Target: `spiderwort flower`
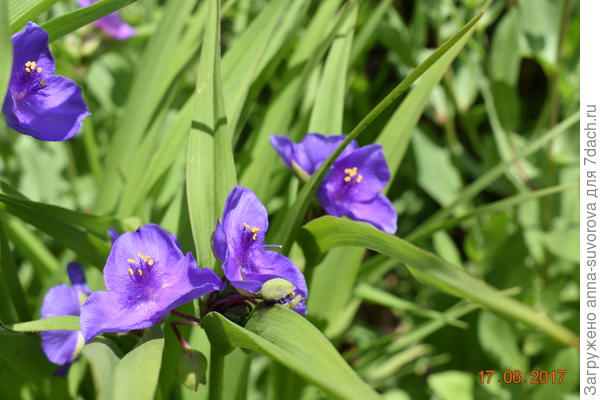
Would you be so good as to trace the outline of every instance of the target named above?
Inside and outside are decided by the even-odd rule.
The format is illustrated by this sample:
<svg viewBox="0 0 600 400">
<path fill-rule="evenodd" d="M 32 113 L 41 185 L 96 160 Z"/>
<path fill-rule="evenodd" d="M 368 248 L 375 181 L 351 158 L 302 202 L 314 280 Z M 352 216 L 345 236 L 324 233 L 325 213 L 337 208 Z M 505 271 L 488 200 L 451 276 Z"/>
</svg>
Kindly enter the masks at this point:
<svg viewBox="0 0 600 400">
<path fill-rule="evenodd" d="M 3 112 L 5 116 L 6 123 L 14 130 L 44 141 L 61 141 L 69 139 L 75 135 L 81 128 L 83 119 L 89 115 L 88 108 L 81 94 L 81 89 L 70 79 L 54 74 L 55 66 L 53 58 L 48 46 L 48 34 L 33 22 L 29 22 L 23 30 L 12 37 L 14 50 L 13 54 L 14 58 L 9 86 L 3 105 Z"/>
<path fill-rule="evenodd" d="M 275 278 L 282 278 L 292 283 L 296 289 L 293 297 L 301 296 L 301 301 L 293 308 L 300 313 L 306 313 L 305 302 L 307 294 L 307 289 L 304 277 L 290 259 L 275 251 L 265 250 L 264 240 L 268 225 L 268 215 L 264 206 L 252 191 L 238 185 L 230 193 L 225 204 L 222 219 L 218 221 L 213 237 L 213 250 L 216 256 L 222 263 L 224 275 L 234 287 L 249 292 L 258 293 L 265 282 Z"/>
<path fill-rule="evenodd" d="M 382 231 L 392 234 L 396 232 L 397 226 L 397 214 L 388 198 L 379 192 L 386 186 L 390 179 L 390 175 L 382 147 L 378 144 L 372 144 L 358 149 L 335 161 L 324 180 L 318 188 L 318 197 L 325 211 L 331 215 L 338 217 L 344 216 L 356 220 L 369 222 Z"/>
<path fill-rule="evenodd" d="M 135 30 L 131 26 L 124 22 L 117 12 L 114 12 L 103 17 L 93 22 L 94 25 L 101 30 L 108 36 L 118 40 L 125 40 L 135 36 Z M 93 0 L 78 0 L 80 7 L 87 7 L 95 3 Z"/>
<path fill-rule="evenodd" d="M 108 291 L 94 291 L 82 307 L 81 314 L 81 328 L 85 341 L 88 342 L 97 335 L 106 332 L 125 332 L 137 329 L 148 328 L 166 317 L 170 310 L 213 291 L 224 289 L 224 285 L 220 278 L 210 269 L 198 269 L 196 262 L 191 253 L 183 254 L 171 234 L 154 224 L 146 224 L 135 231 L 121 234 L 115 239 L 104 269 L 104 279 Z"/>
<path fill-rule="evenodd" d="M 80 316 L 80 305 L 86 300 L 90 292 L 85 280 L 82 265 L 75 263 L 71 263 L 67 265 L 67 270 L 72 286 L 61 284 L 53 287 L 48 291 L 44 297 L 41 312 L 41 318 L 47 318 L 72 315 L 73 316 Z M 80 331 L 73 331 L 60 330 L 56 331 L 41 331 L 42 347 L 44 352 L 49 361 L 55 364 L 63 366 L 57 372 L 57 374 L 65 375 L 71 364 L 78 356 L 80 351 L 83 346 L 84 340 Z"/>
<path fill-rule="evenodd" d="M 293 143 L 287 136 L 271 135 L 270 142 L 283 160 L 288 168 L 292 168 L 292 162 L 296 163 L 299 167 L 303 169 L 308 175 L 312 175 L 320 166 L 336 149 L 346 137 L 345 135 L 335 135 L 327 136 L 317 133 L 309 133 L 298 143 Z M 359 147 L 356 141 L 352 141 L 341 153 L 340 159 L 354 150 Z"/>
</svg>

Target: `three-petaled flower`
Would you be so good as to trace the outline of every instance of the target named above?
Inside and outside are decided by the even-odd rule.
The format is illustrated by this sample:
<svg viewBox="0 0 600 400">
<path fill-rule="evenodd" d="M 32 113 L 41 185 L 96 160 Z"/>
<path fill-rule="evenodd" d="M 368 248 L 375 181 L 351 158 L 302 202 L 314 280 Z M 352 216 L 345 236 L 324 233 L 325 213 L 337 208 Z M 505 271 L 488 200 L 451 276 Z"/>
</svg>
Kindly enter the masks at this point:
<svg viewBox="0 0 600 400">
<path fill-rule="evenodd" d="M 125 40 L 135 36 L 135 31 L 131 26 L 124 22 L 118 13 L 115 12 L 102 17 L 92 23 L 107 35 L 117 40 Z M 79 0 L 80 7 L 86 7 L 96 3 L 93 0 Z"/>
<path fill-rule="evenodd" d="M 125 332 L 133 330 L 147 328 L 164 319 L 171 310 L 192 300 L 214 291 L 224 289 L 224 283 L 212 270 L 206 268 L 198 269 L 196 262 L 191 253 L 183 254 L 173 236 L 155 224 L 148 224 L 138 228 L 136 232 L 126 232 L 116 238 L 104 268 L 104 279 L 108 291 L 94 291 L 82 307 L 81 314 L 81 329 L 86 343 L 99 334 L 106 332 Z"/>
<path fill-rule="evenodd" d="M 390 181 L 390 174 L 382 147 L 376 143 L 360 148 L 353 140 L 342 152 L 330 169 L 318 189 L 318 197 L 325 211 L 331 215 L 338 217 L 344 216 L 356 220 L 368 222 L 384 232 L 394 234 L 397 229 L 397 214 L 388 198 L 381 192 Z M 344 135 L 325 136 L 318 134 L 312 133 L 305 136 L 300 143 L 294 143 L 284 136 L 271 136 L 270 142 L 289 168 L 295 163 L 311 176 L 345 139 Z"/>
<path fill-rule="evenodd" d="M 88 108 L 81 94 L 81 90 L 76 83 L 65 77 L 54 75 L 55 67 L 54 61 L 48 46 L 48 34 L 33 22 L 29 22 L 23 30 L 12 37 L 13 45 L 13 63 L 9 87 L 3 105 L 3 111 L 7 124 L 16 131 L 44 141 L 61 141 L 69 139 L 75 135 L 81 128 L 83 119 L 89 115 Z"/>
<path fill-rule="evenodd" d="M 294 292 L 281 302 L 299 301 L 294 310 L 300 313 L 306 313 L 305 300 L 308 292 L 303 274 L 298 269 L 290 259 L 275 251 L 266 250 L 269 246 L 264 245 L 265 235 L 268 228 L 268 215 L 264 206 L 252 191 L 238 185 L 230 193 L 226 201 L 221 221 L 218 221 L 213 237 L 213 250 L 216 256 L 222 263 L 224 275 L 234 287 L 249 292 L 258 293 L 265 282 L 277 278 L 282 278 L 290 282 L 295 288 Z"/>
<path fill-rule="evenodd" d="M 65 316 L 79 316 L 81 305 L 87 298 L 90 292 L 85 279 L 82 266 L 76 263 L 71 263 L 67 265 L 67 270 L 72 286 L 61 284 L 53 287 L 48 291 L 44 297 L 41 312 L 41 318 L 47 318 Z M 65 374 L 73 361 L 77 358 L 83 345 L 84 341 L 83 337 L 80 331 L 56 330 L 58 331 L 41 331 L 42 347 L 44 352 L 49 361 L 55 364 L 63 366 L 57 372 L 57 374 Z"/>
</svg>

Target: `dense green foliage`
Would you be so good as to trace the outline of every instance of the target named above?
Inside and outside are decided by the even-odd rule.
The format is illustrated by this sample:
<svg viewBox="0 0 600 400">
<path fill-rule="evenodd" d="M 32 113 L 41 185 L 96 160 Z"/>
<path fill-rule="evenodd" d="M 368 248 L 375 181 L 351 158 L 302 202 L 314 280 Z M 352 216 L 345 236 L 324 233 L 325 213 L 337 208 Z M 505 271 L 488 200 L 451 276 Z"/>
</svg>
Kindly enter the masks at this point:
<svg viewBox="0 0 600 400">
<path fill-rule="evenodd" d="M 71 0 L 0 0 L 0 93 L 4 93 L 12 62 L 10 37 L 31 19 L 48 31 L 58 72 L 79 82 L 92 113 L 75 139 L 60 143 L 39 142 L 0 123 L 0 323 L 0 399 L 107 399 L 314 399 L 325 398 L 448 399 L 578 399 L 579 259 L 578 151 L 579 67 L 579 7 L 570 0 L 471 0 L 379 1 L 241 0 L 106 0 L 82 10 Z M 202 325 L 181 329 L 193 348 L 203 354 L 187 360 L 167 322 L 146 331 L 143 337 L 133 334 L 108 334 L 87 345 L 65 379 L 51 375 L 55 367 L 43 355 L 37 330 L 77 328 L 77 317 L 37 321 L 43 296 L 50 287 L 67 281 L 64 265 L 74 260 L 84 264 L 91 290 L 103 290 L 102 269 L 110 247 L 108 229 L 130 230 L 151 221 L 177 234 L 185 251 L 193 251 L 200 265 L 220 270 L 211 250 L 210 238 L 228 192 L 236 183 L 252 189 L 269 209 L 271 223 L 267 243 L 278 243 L 310 281 L 306 318 L 280 306 L 256 310 L 243 327 L 214 312 L 205 316 Z M 297 142 L 308 132 L 349 135 L 361 144 L 381 143 L 394 178 L 386 191 L 399 215 L 397 236 L 385 234 L 367 224 L 325 216 L 315 199 L 316 189 L 337 153 L 305 183 L 289 171 L 268 142 L 271 134 L 287 135 Z M 120 43 L 104 37 L 89 22 L 116 10 L 138 31 L 136 37 Z M 521 370 L 524 377 L 537 370 L 567 370 L 562 384 L 499 384 L 503 370 Z M 181 372 L 180 364 L 208 368 L 206 383 L 193 392 L 180 382 L 192 379 Z M 479 384 L 478 370 L 497 370 L 492 383 Z M 191 315 L 202 312 L 201 301 L 180 308 Z"/>
</svg>

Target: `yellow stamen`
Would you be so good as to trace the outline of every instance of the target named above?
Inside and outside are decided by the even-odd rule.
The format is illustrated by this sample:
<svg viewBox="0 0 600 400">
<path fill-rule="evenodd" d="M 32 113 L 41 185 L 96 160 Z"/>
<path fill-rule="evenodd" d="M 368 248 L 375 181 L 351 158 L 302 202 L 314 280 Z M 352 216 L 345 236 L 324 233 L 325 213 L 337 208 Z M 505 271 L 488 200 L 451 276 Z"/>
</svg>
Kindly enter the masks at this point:
<svg viewBox="0 0 600 400">
<path fill-rule="evenodd" d="M 143 273 L 141 269 L 137 269 L 137 271 L 140 277 L 141 275 L 142 277 L 142 273 Z"/>
<path fill-rule="evenodd" d="M 40 85 L 44 85 L 46 81 L 45 80 L 41 80 L 40 83 Z"/>
<path fill-rule="evenodd" d="M 25 68 L 25 71 L 29 73 L 30 71 L 31 73 L 31 69 L 29 68 Z"/>
<path fill-rule="evenodd" d="M 154 261 L 155 260 L 151 259 L 148 261 L 148 265 L 150 266 L 154 265 Z"/>
<path fill-rule="evenodd" d="M 254 227 L 251 229 L 252 233 L 255 233 L 259 231 L 259 228 L 258 227 Z"/>
<path fill-rule="evenodd" d="M 145 256 L 144 259 L 145 263 L 146 261 L 147 263 L 150 258 L 150 256 Z"/>
<path fill-rule="evenodd" d="M 359 183 L 362 181 L 363 177 L 362 175 L 358 175 L 357 179 L 356 177 L 356 182 Z"/>
<path fill-rule="evenodd" d="M 135 260 L 130 258 L 131 259 L 127 259 L 128 262 L 131 263 L 135 263 Z"/>
<path fill-rule="evenodd" d="M 134 272 L 135 271 L 131 268 L 129 268 L 128 271 L 131 276 L 133 276 Z"/>
<path fill-rule="evenodd" d="M 352 178 L 350 176 L 346 176 L 344 179 L 345 182 L 350 182 Z"/>
<path fill-rule="evenodd" d="M 138 257 L 143 259 L 144 257 L 142 253 L 139 252 L 137 253 Z"/>
<path fill-rule="evenodd" d="M 38 73 L 41 73 L 42 72 L 42 68 L 40 67 L 38 67 L 37 70 Z"/>
<path fill-rule="evenodd" d="M 32 63 L 33 62 L 29 61 L 25 63 L 25 66 L 29 67 Z"/>
<path fill-rule="evenodd" d="M 255 233 L 252 235 L 252 239 L 255 240 L 256 240 L 257 236 L 257 234 Z"/>
<path fill-rule="evenodd" d="M 250 225 L 248 225 L 245 221 L 243 224 L 244 228 L 249 229 L 250 229 Z"/>
</svg>

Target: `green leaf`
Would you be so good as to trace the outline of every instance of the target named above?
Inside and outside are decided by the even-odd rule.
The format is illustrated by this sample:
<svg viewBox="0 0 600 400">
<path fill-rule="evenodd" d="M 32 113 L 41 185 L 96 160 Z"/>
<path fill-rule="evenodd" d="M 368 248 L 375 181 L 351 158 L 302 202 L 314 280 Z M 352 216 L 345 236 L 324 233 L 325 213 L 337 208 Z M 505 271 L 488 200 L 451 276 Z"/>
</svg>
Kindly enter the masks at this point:
<svg viewBox="0 0 600 400">
<path fill-rule="evenodd" d="M 132 399 L 147 400 L 152 400 L 156 391 L 163 353 L 164 341 L 161 329 L 158 325 L 149 330 L 139 346 L 135 348 L 123 357 L 114 368 L 113 376 L 112 399 L 117 400 L 128 400 Z"/>
<path fill-rule="evenodd" d="M 63 36 L 76 30 L 81 27 L 124 7 L 137 0 L 103 0 L 84 8 L 78 9 L 72 12 L 53 19 L 40 26 L 47 31 L 51 42 Z"/>
<path fill-rule="evenodd" d="M 459 31 L 443 44 L 401 82 L 376 106 L 365 116 L 338 147 L 312 176 L 309 182 L 305 185 L 292 206 L 286 214 L 285 218 L 286 222 L 277 233 L 275 243 L 282 243 L 285 251 L 289 250 L 294 239 L 294 235 L 304 216 L 308 207 L 314 196 L 319 184 L 334 161 L 348 144 L 357 137 L 388 107 L 418 78 L 427 71 L 443 56 L 456 46 L 462 47 L 461 39 L 470 33 L 477 22 L 482 17 L 482 11 Z"/>
<path fill-rule="evenodd" d="M 451 160 L 449 149 L 438 146 L 422 132 L 416 131 L 412 142 L 417 166 L 417 181 L 422 189 L 441 205 L 444 206 L 452 203 L 457 197 L 462 187 L 461 177 Z M 393 149 L 398 147 L 387 147 L 383 142 L 384 149 Z"/>
<path fill-rule="evenodd" d="M 90 362 L 92 376 L 95 386 L 97 399 L 102 400 L 112 400 L 113 378 L 113 372 L 119 362 L 119 358 L 114 352 L 108 344 L 96 341 L 83 346 L 82 355 Z"/>
<path fill-rule="evenodd" d="M 172 81 L 183 66 L 193 57 L 200 42 L 198 35 L 203 26 L 203 6 L 199 8 L 191 17 L 189 29 L 183 34 L 187 19 L 196 2 L 192 0 L 181 0 L 167 3 L 158 27 L 147 44 L 141 57 L 136 63 L 135 78 L 128 96 L 128 100 L 121 117 L 117 122 L 115 134 L 112 136 L 104 163 L 104 172 L 95 203 L 97 213 L 108 214 L 114 210 L 124 185 L 123 178 L 128 176 L 130 169 L 144 169 L 147 164 L 133 165 L 130 160 L 137 159 L 136 152 L 148 127 L 155 116 L 157 107 L 167 92 L 172 86 Z M 194 46 L 189 46 L 192 39 Z"/>
<path fill-rule="evenodd" d="M 6 1 L 2 1 L 0 5 L 0 93 L 5 94 L 10 80 L 12 68 L 13 52 L 12 40 L 10 34 L 9 23 L 9 12 L 11 12 L 11 6 L 14 3 L 10 3 L 8 7 Z"/>
<path fill-rule="evenodd" d="M 517 369 L 525 372 L 527 366 L 527 361 L 521 349 L 519 348 L 517 332 L 513 324 L 489 312 L 483 312 L 479 314 L 478 327 L 478 338 L 482 348 L 488 353 L 496 358 L 501 366 L 507 369 Z"/>
<path fill-rule="evenodd" d="M 490 62 L 489 66 L 490 72 L 490 78 L 494 81 L 503 82 L 510 86 L 515 86 L 519 75 L 520 61 L 520 52 L 515 50 L 519 42 L 519 23 L 516 8 L 511 8 L 503 17 L 495 31 L 492 39 L 490 53 Z"/>
<path fill-rule="evenodd" d="M 202 323 L 211 341 L 211 345 L 223 352 L 231 351 L 232 347 L 239 347 L 265 354 L 297 373 L 309 382 L 314 384 L 331 397 L 347 399 L 375 399 L 379 397 L 367 384 L 363 382 L 343 359 L 328 340 L 313 326 L 305 319 L 293 311 L 281 306 L 276 306 L 266 311 L 258 310 L 244 328 L 233 323 L 217 313 L 210 313 L 205 316 Z"/>
<path fill-rule="evenodd" d="M 211 248 L 211 237 L 215 224 L 230 191 L 236 183 L 235 167 L 233 160 L 231 135 L 227 127 L 223 98 L 220 65 L 220 2 L 209 2 L 208 21 L 205 30 L 196 87 L 196 101 L 195 116 L 189 133 L 186 175 L 186 185 L 191 226 L 196 248 L 196 255 L 201 266 L 213 266 L 215 261 Z"/>
<path fill-rule="evenodd" d="M 78 316 L 61 316 L 59 317 L 55 317 L 30 321 L 13 324 L 7 327 L 13 331 L 22 332 L 49 331 L 50 330 L 65 330 L 76 331 L 80 330 L 80 320 Z"/>
<path fill-rule="evenodd" d="M 466 400 L 470 400 L 474 399 L 474 383 L 475 375 L 469 372 L 455 371 L 445 371 L 428 376 L 427 382 L 432 391 L 435 393 L 436 397 L 442 400 L 453 400 L 457 399 Z"/>
<path fill-rule="evenodd" d="M 9 0 L 8 5 L 8 14 L 0 11 L 0 15 L 10 15 L 10 31 L 14 33 L 22 29 L 27 22 L 32 21 L 43 12 L 49 9 L 52 5 L 59 0 Z M 1 3 L 6 4 L 6 0 Z M 4 91 L 0 92 L 4 94 Z"/>
<path fill-rule="evenodd" d="M 450 205 L 435 213 L 411 232 L 407 239 L 412 241 L 419 237 L 422 237 L 424 233 L 430 231 L 432 227 L 440 223 L 453 214 L 458 207 L 467 203 L 488 186 L 505 173 L 517 162 L 538 150 L 558 136 L 568 131 L 569 128 L 579 120 L 579 113 L 575 113 L 550 130 L 545 133 L 540 137 L 532 141 L 521 151 L 516 154 L 511 158 L 497 165 L 486 172 L 471 184 L 464 188 L 457 199 Z"/>
<path fill-rule="evenodd" d="M 27 304 L 27 299 L 19 278 L 17 267 L 15 263 L 7 240 L 5 234 L 4 227 L 0 224 L 0 279 L 4 280 L 3 284 L 6 285 L 11 302 L 20 320 L 30 320 L 32 317 Z"/>
<path fill-rule="evenodd" d="M 50 363 L 43 354 L 39 337 L 16 333 L 0 330 L 0 347 L 3 349 L 0 352 L 0 360 L 3 361 L 3 369 L 7 365 L 12 367 L 16 371 L 27 376 L 29 379 L 42 380 L 52 375 L 53 370 L 57 367 Z"/>
<path fill-rule="evenodd" d="M 449 293 L 480 305 L 492 311 L 523 323 L 566 345 L 573 346 L 578 346 L 578 337 L 566 328 L 554 322 L 544 315 L 517 301 L 505 296 L 482 281 L 468 274 L 459 268 L 443 260 L 436 256 L 392 235 L 387 234 L 374 228 L 369 225 L 327 216 L 312 221 L 303 227 L 313 237 L 312 248 L 306 250 L 324 252 L 339 246 L 350 246 L 365 247 L 370 249 L 395 258 L 409 267 L 409 271 L 417 277 Z"/>
<path fill-rule="evenodd" d="M 334 41 L 328 54 L 320 81 L 313 108 L 309 125 L 309 132 L 318 132 L 326 135 L 333 134 L 340 134 L 342 131 L 345 91 L 346 93 L 346 82 L 349 66 L 350 54 L 352 47 L 354 32 L 358 11 L 358 7 L 354 7 L 340 28 L 338 35 Z"/>
</svg>

